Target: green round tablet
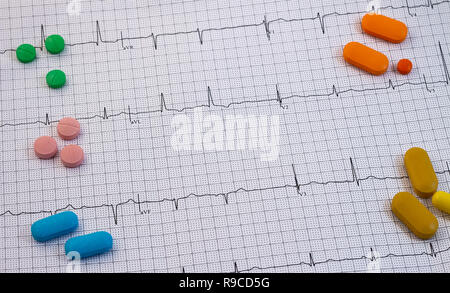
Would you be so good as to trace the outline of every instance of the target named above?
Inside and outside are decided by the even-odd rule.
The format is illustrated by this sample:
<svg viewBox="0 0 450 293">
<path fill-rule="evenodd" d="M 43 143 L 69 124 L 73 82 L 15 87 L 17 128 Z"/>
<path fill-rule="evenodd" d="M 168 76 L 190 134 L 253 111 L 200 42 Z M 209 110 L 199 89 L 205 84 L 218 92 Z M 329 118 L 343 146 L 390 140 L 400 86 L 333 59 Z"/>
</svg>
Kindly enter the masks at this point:
<svg viewBox="0 0 450 293">
<path fill-rule="evenodd" d="M 23 63 L 28 63 L 32 61 L 36 58 L 36 51 L 35 47 L 29 44 L 21 44 L 16 50 L 16 55 L 18 60 Z"/>
<path fill-rule="evenodd" d="M 59 35 L 54 34 L 56 35 L 51 35 L 46 38 L 45 41 L 45 46 L 48 52 L 49 52 L 52 54 L 57 54 L 63 51 L 65 46 L 65 42 L 63 38 Z"/>
<path fill-rule="evenodd" d="M 49 87 L 54 88 L 61 88 L 66 82 L 66 76 L 64 72 L 60 70 L 53 70 L 49 72 L 48 72 L 46 76 L 46 80 Z"/>
</svg>

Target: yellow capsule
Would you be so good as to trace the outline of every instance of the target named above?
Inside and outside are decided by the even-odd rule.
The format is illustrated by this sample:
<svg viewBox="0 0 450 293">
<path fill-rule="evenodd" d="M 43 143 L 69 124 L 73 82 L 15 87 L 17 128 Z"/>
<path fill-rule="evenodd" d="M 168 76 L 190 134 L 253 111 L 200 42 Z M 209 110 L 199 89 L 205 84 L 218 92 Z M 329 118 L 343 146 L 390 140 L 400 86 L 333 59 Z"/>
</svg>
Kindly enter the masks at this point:
<svg viewBox="0 0 450 293">
<path fill-rule="evenodd" d="M 432 196 L 437 190 L 438 186 L 438 180 L 434 171 L 433 166 L 427 153 L 423 148 L 413 147 L 408 150 L 405 154 L 404 159 L 404 163 L 411 183 L 415 191 L 420 197 L 424 198 L 428 198 Z"/>
<path fill-rule="evenodd" d="M 422 239 L 428 239 L 432 237 L 436 232 L 438 228 L 438 222 L 435 216 L 416 198 L 410 193 L 405 192 L 398 192 L 394 197 L 392 201 L 391 208 L 393 212 L 414 234 L 418 237 Z"/>
<path fill-rule="evenodd" d="M 450 214 L 450 194 L 446 192 L 442 191 L 438 191 L 433 195 L 432 200 L 432 204 L 438 209 L 446 213 Z"/>
</svg>

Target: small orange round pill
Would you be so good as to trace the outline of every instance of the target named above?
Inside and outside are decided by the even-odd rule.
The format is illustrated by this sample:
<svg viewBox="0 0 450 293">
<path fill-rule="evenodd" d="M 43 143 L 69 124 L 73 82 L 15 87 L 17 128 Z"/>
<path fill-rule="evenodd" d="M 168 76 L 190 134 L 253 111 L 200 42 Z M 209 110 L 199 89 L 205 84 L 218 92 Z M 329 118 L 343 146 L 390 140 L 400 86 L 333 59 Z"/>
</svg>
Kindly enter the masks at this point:
<svg viewBox="0 0 450 293">
<path fill-rule="evenodd" d="M 402 59 L 398 61 L 397 68 L 398 72 L 404 75 L 409 74 L 412 69 L 412 62 L 408 59 Z"/>
<path fill-rule="evenodd" d="M 36 156 L 42 159 L 48 159 L 53 158 L 56 154 L 58 150 L 56 141 L 51 137 L 47 136 L 42 136 L 35 140 L 34 145 L 34 149 Z"/>
<path fill-rule="evenodd" d="M 67 145 L 62 149 L 60 154 L 63 165 L 70 168 L 74 168 L 80 166 L 82 163 L 84 159 L 84 153 L 82 148 L 76 145 Z"/>
<path fill-rule="evenodd" d="M 74 139 L 79 135 L 80 131 L 80 123 L 74 118 L 69 117 L 65 117 L 60 120 L 57 126 L 57 131 L 59 136 L 64 140 L 70 140 Z"/>
</svg>

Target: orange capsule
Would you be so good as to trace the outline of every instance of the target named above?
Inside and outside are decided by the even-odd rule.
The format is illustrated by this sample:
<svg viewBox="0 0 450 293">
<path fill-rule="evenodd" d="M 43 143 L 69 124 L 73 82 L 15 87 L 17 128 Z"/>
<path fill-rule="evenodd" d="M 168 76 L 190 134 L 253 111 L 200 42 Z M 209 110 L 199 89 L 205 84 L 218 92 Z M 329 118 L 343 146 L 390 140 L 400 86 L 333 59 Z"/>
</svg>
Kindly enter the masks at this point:
<svg viewBox="0 0 450 293">
<path fill-rule="evenodd" d="M 362 28 L 366 33 L 371 35 L 393 43 L 400 43 L 404 41 L 408 33 L 408 29 L 406 25 L 402 22 L 388 17 L 380 14 L 368 13 L 363 17 L 361 22 Z"/>
<path fill-rule="evenodd" d="M 384 73 L 388 68 L 389 64 L 389 60 L 385 55 L 378 51 L 368 47 L 360 43 L 356 42 L 350 42 L 344 47 L 343 54 L 345 60 L 349 63 L 353 65 L 374 75 L 380 75 Z"/>
</svg>

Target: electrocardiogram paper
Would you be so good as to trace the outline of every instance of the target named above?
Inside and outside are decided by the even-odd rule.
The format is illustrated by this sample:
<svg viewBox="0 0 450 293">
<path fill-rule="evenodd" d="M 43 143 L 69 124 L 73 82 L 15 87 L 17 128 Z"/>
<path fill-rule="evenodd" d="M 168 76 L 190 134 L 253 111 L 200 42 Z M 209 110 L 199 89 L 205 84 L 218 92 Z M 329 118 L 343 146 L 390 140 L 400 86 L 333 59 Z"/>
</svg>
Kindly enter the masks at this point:
<svg viewBox="0 0 450 293">
<path fill-rule="evenodd" d="M 416 146 L 427 149 L 438 176 L 440 190 L 450 191 L 450 74 L 450 0 L 360 1 L 190 0 L 152 1 L 74 0 L 66 1 L 34 0 L 0 2 L 0 272 L 66 272 L 68 263 L 64 255 L 64 243 L 70 237 L 105 229 L 113 235 L 114 245 L 112 252 L 80 261 L 82 272 L 447 272 L 450 267 L 450 217 L 431 207 L 431 201 L 420 199 L 438 218 L 440 227 L 435 236 L 427 241 L 417 239 L 390 211 L 390 201 L 398 191 L 412 191 L 401 157 L 409 147 Z M 262 149 L 249 147 L 208 149 L 204 147 L 177 149 L 173 146 L 174 121 L 195 121 L 195 114 L 225 120 L 229 117 L 266 117 L 279 119 L 279 149 L 274 160 L 262 160 Z M 349 41 L 357 41 L 387 54 L 391 67 L 384 76 L 371 76 L 343 62 L 342 49 Z M 362 33 L 360 22 L 363 15 L 374 8 L 386 15 L 405 22 L 409 29 L 408 38 L 401 44 L 390 44 Z M 73 210 L 80 218 L 80 226 L 75 233 L 44 243 L 38 243 L 31 238 L 30 227 L 35 220 L 65 210 Z M 38 160 L 33 153 L 33 141 L 42 134 L 56 137 L 59 148 L 72 143 L 82 146 L 86 155 L 84 165 L 74 169 L 63 168 L 58 156 L 52 160 Z M 56 122 L 64 116 L 76 117 L 81 122 L 82 134 L 74 141 L 61 141 L 56 134 Z M 17 62 L 14 49 L 23 42 L 36 46 L 38 58 L 28 65 Z M 66 39 L 66 49 L 59 55 L 48 54 L 43 45 L 44 37 L 57 33 Z M 45 82 L 46 72 L 59 68 L 67 74 L 67 84 L 60 90 L 49 89 Z M 395 72 L 396 61 L 409 57 L 415 68 L 405 77 Z"/>
</svg>

